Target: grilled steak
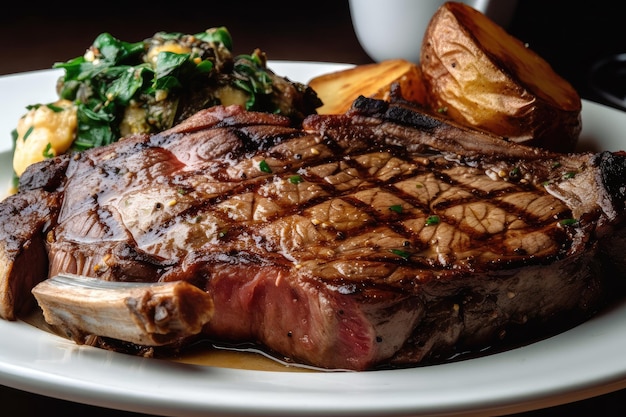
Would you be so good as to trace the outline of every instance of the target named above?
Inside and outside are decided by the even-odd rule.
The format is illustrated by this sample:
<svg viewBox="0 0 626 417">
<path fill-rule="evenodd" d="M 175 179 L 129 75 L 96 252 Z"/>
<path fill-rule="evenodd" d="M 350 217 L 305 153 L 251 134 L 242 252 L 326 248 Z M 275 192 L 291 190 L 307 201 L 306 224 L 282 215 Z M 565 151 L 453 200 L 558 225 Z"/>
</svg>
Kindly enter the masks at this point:
<svg viewBox="0 0 626 417">
<path fill-rule="evenodd" d="M 87 298 L 52 276 L 77 273 L 107 282 L 189 283 L 211 296 L 200 304 L 212 309 L 202 320 L 202 331 L 178 319 L 175 335 L 161 343 L 184 343 L 197 335 L 221 342 L 255 342 L 290 360 L 325 368 L 368 370 L 384 365 L 403 366 L 441 360 L 461 351 L 499 344 L 518 328 L 537 329 L 566 317 L 570 326 L 598 311 L 617 274 L 604 273 L 610 251 L 622 251 L 626 158 L 620 153 L 557 154 L 513 144 L 487 134 L 461 128 L 405 105 L 360 98 L 346 115 L 310 116 L 296 129 L 282 116 L 244 111 L 236 106 L 205 109 L 165 133 L 130 136 L 112 145 L 45 161 L 29 168 L 21 178 L 19 192 L 0 203 L 0 254 L 5 262 L 0 279 L 2 318 L 11 319 L 32 303 L 31 287 L 48 321 L 64 328 L 75 341 L 111 347 L 109 338 L 124 337 L 114 332 L 89 339 L 93 319 L 76 306 L 99 302 L 96 290 Z M 136 310 L 162 312 L 168 300 L 161 300 L 158 308 L 132 306 Z M 52 306 L 55 293 L 64 293 L 66 307 Z M 194 296 L 182 294 L 176 305 L 194 304 Z M 145 337 L 157 346 L 160 337 Z"/>
</svg>

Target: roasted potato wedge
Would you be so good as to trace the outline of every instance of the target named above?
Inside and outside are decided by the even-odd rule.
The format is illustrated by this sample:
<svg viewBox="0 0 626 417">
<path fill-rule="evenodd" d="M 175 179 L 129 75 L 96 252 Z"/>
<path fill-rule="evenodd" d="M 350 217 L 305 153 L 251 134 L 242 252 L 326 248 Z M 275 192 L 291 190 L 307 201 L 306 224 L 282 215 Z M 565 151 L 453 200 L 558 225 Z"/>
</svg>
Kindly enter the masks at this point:
<svg viewBox="0 0 626 417">
<path fill-rule="evenodd" d="M 483 14 L 463 3 L 447 2 L 435 12 L 426 30 L 421 50 L 420 64 L 427 95 L 427 103 L 430 108 L 444 112 L 451 118 L 461 123 L 506 137 L 510 140 L 557 151 L 566 152 L 574 149 L 581 130 L 581 99 L 575 89 L 552 69 L 544 59 Z"/>
<path fill-rule="evenodd" d="M 347 69 L 321 75 L 310 80 L 308 84 L 317 94 L 324 104 L 316 110 L 320 114 L 343 114 L 351 107 L 353 101 L 360 95 L 387 100 L 389 96 L 392 84 L 398 83 L 404 99 L 421 104 L 425 102 L 426 92 L 422 80 L 421 71 L 419 65 L 402 59 L 396 59 L 361 65 Z"/>
</svg>

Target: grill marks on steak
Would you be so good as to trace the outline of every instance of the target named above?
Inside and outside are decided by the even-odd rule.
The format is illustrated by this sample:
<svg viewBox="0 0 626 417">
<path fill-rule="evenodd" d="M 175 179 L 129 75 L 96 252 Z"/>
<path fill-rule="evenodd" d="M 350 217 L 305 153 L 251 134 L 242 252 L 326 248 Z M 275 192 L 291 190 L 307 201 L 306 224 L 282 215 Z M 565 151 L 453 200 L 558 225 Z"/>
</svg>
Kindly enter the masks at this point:
<svg viewBox="0 0 626 417">
<path fill-rule="evenodd" d="M 113 281 L 163 282 L 184 280 L 206 290 L 213 298 L 214 313 L 202 332 L 212 339 L 231 342 L 252 341 L 292 360 L 326 368 L 369 369 L 382 363 L 409 364 L 442 357 L 458 349 L 483 347 L 497 341 L 512 326 L 529 322 L 547 322 L 562 314 L 590 315 L 601 303 L 606 279 L 596 271 L 598 255 L 604 252 L 599 236 L 619 242 L 624 200 L 623 155 L 556 154 L 507 143 L 500 138 L 459 128 L 404 106 L 365 99 L 356 101 L 350 113 L 340 116 L 310 116 L 299 130 L 278 116 L 245 112 L 237 107 L 218 107 L 201 112 L 165 133 L 125 138 L 111 146 L 96 149 L 31 168 L 21 179 L 20 193 L 2 204 L 2 209 L 43 189 L 56 197 L 47 206 L 59 219 L 42 210 L 40 218 L 50 222 L 46 249 L 50 260 L 50 276 L 66 271 Z M 27 222 L 14 227 L 34 235 L 41 232 Z M 10 318 L 13 305 L 4 301 L 4 318 Z M 20 277 L 9 275 L 4 281 L 16 282 Z M 28 259 L 26 252 L 10 259 Z M 47 278 L 40 276 L 26 284 Z"/>
</svg>

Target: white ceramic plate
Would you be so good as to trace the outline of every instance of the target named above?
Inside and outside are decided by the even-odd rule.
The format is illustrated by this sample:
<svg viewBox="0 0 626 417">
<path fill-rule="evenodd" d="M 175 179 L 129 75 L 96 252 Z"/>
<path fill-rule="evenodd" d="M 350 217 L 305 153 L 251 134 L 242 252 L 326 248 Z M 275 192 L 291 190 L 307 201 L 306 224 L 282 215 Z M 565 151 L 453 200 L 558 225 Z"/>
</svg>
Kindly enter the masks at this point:
<svg viewBox="0 0 626 417">
<path fill-rule="evenodd" d="M 195 416 L 284 416 L 289 415 L 310 416 L 438 415 L 501 414 L 524 411 L 582 399 L 626 387 L 626 327 L 626 301 L 571 330 L 525 347 L 466 361 L 404 370 L 334 373 L 254 371 L 195 365 L 130 356 L 75 344 L 22 322 L 0 321 L 0 384 L 57 398 L 99 406 L 160 415 Z M 10 132 L 28 104 L 51 101 L 56 98 L 54 87 L 58 71 L 41 71 L 0 78 L 0 147 L 0 184 L 7 184 L 11 175 Z M 582 147 L 586 149 L 626 150 L 626 113 L 584 101 Z M 305 83 L 314 75 L 347 67 L 343 64 L 271 62 L 270 66 L 278 73 Z"/>
</svg>

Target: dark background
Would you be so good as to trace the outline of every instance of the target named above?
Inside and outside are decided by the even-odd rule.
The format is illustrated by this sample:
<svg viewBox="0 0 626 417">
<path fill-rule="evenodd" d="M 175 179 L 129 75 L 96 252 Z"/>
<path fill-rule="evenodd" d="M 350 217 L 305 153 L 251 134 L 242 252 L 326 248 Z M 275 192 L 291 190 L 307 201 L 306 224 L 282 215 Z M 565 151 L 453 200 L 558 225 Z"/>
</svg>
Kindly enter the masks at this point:
<svg viewBox="0 0 626 417">
<path fill-rule="evenodd" d="M 154 2 L 97 2 L 68 0 L 63 2 L 47 2 L 36 7 L 15 5 L 16 10 L 0 15 L 0 74 L 50 68 L 55 61 L 63 61 L 81 55 L 99 33 L 108 32 L 120 39 L 128 41 L 139 41 L 159 31 L 177 31 L 187 33 L 195 33 L 214 26 L 226 26 L 233 35 L 235 53 L 248 53 L 258 47 L 265 51 L 270 59 L 341 62 L 360 64 L 372 62 L 359 45 L 351 25 L 347 0 L 318 0 L 310 2 L 278 1 L 253 2 L 201 1 L 169 2 L 162 6 Z M 591 2 L 577 2 L 561 0 L 518 0 L 516 12 L 508 30 L 547 60 L 559 74 L 572 83 L 584 99 L 603 101 L 589 87 L 589 72 L 594 62 L 611 55 L 626 52 L 626 19 L 620 10 L 618 1 L 598 0 Z M 626 84 L 626 78 L 622 77 L 621 83 Z"/>
<path fill-rule="evenodd" d="M 196 33 L 215 26 L 226 26 L 233 36 L 235 53 L 248 53 L 257 47 L 266 52 L 269 59 L 278 60 L 342 62 L 357 64 L 372 62 L 359 45 L 351 25 L 347 0 L 240 2 L 184 1 L 161 4 L 156 2 L 80 2 L 70 1 L 43 4 L 15 3 L 12 11 L 0 14 L 0 75 L 51 68 L 52 64 L 82 55 L 98 34 L 108 32 L 119 39 L 134 42 L 149 37 L 158 31 Z M 595 62 L 611 55 L 626 52 L 626 17 L 620 12 L 619 1 L 597 0 L 591 2 L 520 0 L 508 31 L 526 43 L 552 65 L 554 69 L 572 84 L 584 99 L 604 102 L 589 86 L 590 71 Z M 39 396 L 0 386 L 0 402 L 3 415 L 46 416 L 52 414 L 69 416 L 140 416 L 136 414 L 97 408 Z M 622 416 L 626 402 L 626 389 L 584 401 L 516 415 L 522 417 L 589 415 L 597 417 Z M 626 81 L 622 78 L 614 85 L 624 91 Z"/>
</svg>

